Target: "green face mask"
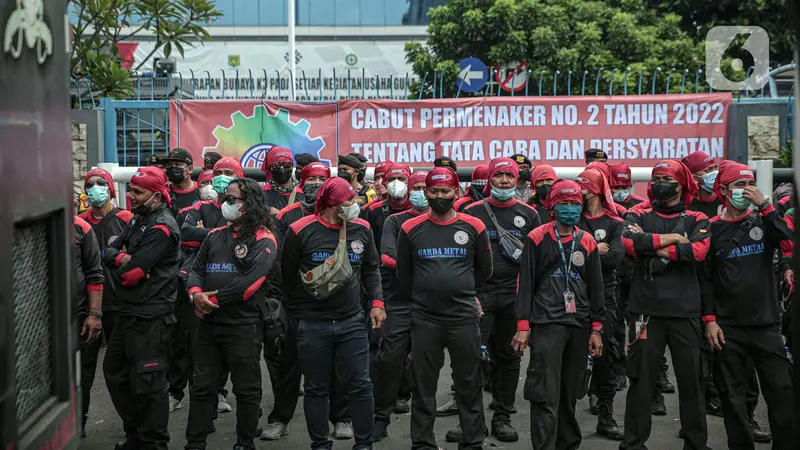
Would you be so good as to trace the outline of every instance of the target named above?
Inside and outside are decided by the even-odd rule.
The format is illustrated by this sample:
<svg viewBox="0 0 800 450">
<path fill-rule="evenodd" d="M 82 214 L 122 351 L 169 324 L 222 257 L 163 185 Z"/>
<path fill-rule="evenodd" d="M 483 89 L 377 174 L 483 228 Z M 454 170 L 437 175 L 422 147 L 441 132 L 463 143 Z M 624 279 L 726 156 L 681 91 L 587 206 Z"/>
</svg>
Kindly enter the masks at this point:
<svg viewBox="0 0 800 450">
<path fill-rule="evenodd" d="M 235 179 L 229 176 L 223 175 L 219 175 L 212 178 L 212 185 L 214 190 L 218 193 L 220 197 L 224 195 L 228 186 Z"/>
<path fill-rule="evenodd" d="M 743 189 L 731 189 L 731 194 L 729 199 L 733 207 L 741 211 L 745 211 L 749 209 L 752 203 L 751 201 L 743 196 Z"/>
</svg>

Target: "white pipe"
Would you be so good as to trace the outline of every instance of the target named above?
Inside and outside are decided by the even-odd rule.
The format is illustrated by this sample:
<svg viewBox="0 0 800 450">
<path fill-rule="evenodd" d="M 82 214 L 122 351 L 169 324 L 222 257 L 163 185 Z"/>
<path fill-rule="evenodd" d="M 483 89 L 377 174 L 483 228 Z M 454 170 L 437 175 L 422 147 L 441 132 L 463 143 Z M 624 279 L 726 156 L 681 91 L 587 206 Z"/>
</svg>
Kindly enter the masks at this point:
<svg viewBox="0 0 800 450">
<path fill-rule="evenodd" d="M 296 31 L 295 27 L 296 17 L 296 5 L 295 0 L 288 0 L 288 28 L 289 52 L 290 74 L 290 80 L 291 88 L 290 93 L 292 102 L 296 100 L 295 91 L 295 85 L 294 80 L 296 76 Z"/>
<path fill-rule="evenodd" d="M 763 160 L 754 160 L 748 162 L 748 166 L 753 169 L 756 177 L 756 185 L 759 189 L 768 199 L 772 199 L 773 189 L 773 160 L 769 159 L 765 159 Z"/>
</svg>

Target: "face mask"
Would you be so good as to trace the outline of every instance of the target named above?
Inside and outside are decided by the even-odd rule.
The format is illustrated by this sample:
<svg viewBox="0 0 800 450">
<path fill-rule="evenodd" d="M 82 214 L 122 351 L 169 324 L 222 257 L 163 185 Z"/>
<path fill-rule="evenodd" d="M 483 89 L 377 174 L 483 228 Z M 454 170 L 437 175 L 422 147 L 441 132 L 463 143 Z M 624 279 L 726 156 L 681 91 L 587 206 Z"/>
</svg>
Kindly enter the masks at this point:
<svg viewBox="0 0 800 450">
<path fill-rule="evenodd" d="M 278 184 L 282 184 L 286 183 L 291 179 L 292 173 L 292 168 L 279 167 L 281 168 L 274 168 L 270 170 L 270 173 L 275 180 Z"/>
<path fill-rule="evenodd" d="M 352 176 L 349 172 L 345 171 L 338 171 L 337 175 L 338 177 L 343 179 L 349 183 L 353 182 L 352 181 Z"/>
<path fill-rule="evenodd" d="M 651 189 L 655 200 L 660 203 L 663 203 L 672 199 L 677 196 L 679 183 L 677 182 L 665 182 L 657 182 L 651 183 Z"/>
<path fill-rule="evenodd" d="M 166 169 L 166 174 L 169 181 L 173 184 L 179 184 L 184 181 L 186 177 L 184 174 L 184 168 L 176 167 L 170 167 Z"/>
<path fill-rule="evenodd" d="M 366 173 L 366 167 L 364 167 L 358 170 L 357 180 L 360 184 L 365 179 Z"/>
<path fill-rule="evenodd" d="M 495 187 L 491 187 L 491 195 L 497 199 L 502 201 L 507 200 L 515 196 L 516 192 L 516 188 L 503 189 Z"/>
<path fill-rule="evenodd" d="M 224 195 L 226 190 L 229 185 L 235 178 L 229 176 L 223 175 L 219 175 L 212 178 L 212 185 L 214 190 L 220 195 Z"/>
<path fill-rule="evenodd" d="M 617 202 L 623 202 L 628 198 L 630 194 L 630 190 L 617 190 L 619 191 L 614 191 L 613 196 L 614 201 Z"/>
<path fill-rule="evenodd" d="M 428 199 L 428 202 L 432 210 L 438 214 L 445 214 L 451 210 L 454 202 L 455 198 L 451 199 L 447 199 L 440 197 L 432 199 Z"/>
<path fill-rule="evenodd" d="M 108 200 L 110 196 L 108 186 L 103 186 L 95 185 L 86 192 L 88 198 L 90 202 L 93 206 L 98 207 L 104 205 Z"/>
<path fill-rule="evenodd" d="M 730 189 L 731 196 L 727 198 L 729 199 L 731 203 L 734 208 L 740 211 L 745 211 L 749 209 L 752 203 L 751 201 L 743 196 L 744 189 Z"/>
<path fill-rule="evenodd" d="M 714 171 L 703 175 L 703 184 L 704 185 L 700 186 L 708 192 L 713 193 L 713 186 L 718 173 L 718 171 Z"/>
<path fill-rule="evenodd" d="M 519 173 L 519 181 L 526 182 L 530 182 L 531 172 L 530 168 L 525 170 L 521 170 Z"/>
<path fill-rule="evenodd" d="M 390 197 L 397 199 L 404 198 L 408 191 L 408 185 L 402 181 L 398 180 L 393 180 L 395 181 L 390 182 L 387 187 Z"/>
<path fill-rule="evenodd" d="M 429 205 L 427 197 L 425 197 L 424 191 L 412 191 L 409 195 L 409 199 L 412 204 L 416 209 L 421 210 L 427 209 Z"/>
<path fill-rule="evenodd" d="M 306 183 L 303 188 L 304 202 L 309 205 L 315 203 L 317 194 L 322 185 L 321 183 Z"/>
<path fill-rule="evenodd" d="M 229 204 L 228 202 L 224 202 L 221 207 L 221 211 L 223 216 L 226 221 L 232 222 L 236 220 L 243 215 L 243 212 L 240 210 L 243 205 L 240 203 Z"/>
<path fill-rule="evenodd" d="M 215 200 L 218 198 L 218 194 L 214 189 L 212 185 L 207 185 L 200 188 L 200 195 L 202 200 Z"/>
<path fill-rule="evenodd" d="M 360 206 L 354 202 L 351 206 L 347 207 L 342 207 L 342 211 L 338 213 L 340 218 L 345 221 L 351 221 L 359 217 L 360 210 Z"/>
<path fill-rule="evenodd" d="M 556 214 L 556 219 L 561 225 L 566 226 L 574 226 L 579 222 L 582 210 L 582 205 L 565 205 L 561 204 L 554 207 Z"/>
<path fill-rule="evenodd" d="M 152 201 L 156 194 L 154 193 L 147 201 L 140 205 L 131 209 L 131 212 L 135 215 L 144 215 L 149 212 L 152 205 Z"/>
<path fill-rule="evenodd" d="M 540 186 L 535 187 L 535 190 L 536 196 L 540 201 L 544 201 L 545 197 L 546 198 L 550 191 L 552 186 L 550 185 L 545 184 Z"/>
</svg>

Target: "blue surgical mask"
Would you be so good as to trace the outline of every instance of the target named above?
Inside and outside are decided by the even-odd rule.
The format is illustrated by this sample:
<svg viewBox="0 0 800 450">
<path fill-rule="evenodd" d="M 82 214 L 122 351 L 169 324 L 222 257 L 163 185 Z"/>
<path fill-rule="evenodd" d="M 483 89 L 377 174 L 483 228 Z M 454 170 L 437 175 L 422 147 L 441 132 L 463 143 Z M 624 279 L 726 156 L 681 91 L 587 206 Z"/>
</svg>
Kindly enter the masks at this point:
<svg viewBox="0 0 800 450">
<path fill-rule="evenodd" d="M 555 205 L 554 210 L 556 213 L 556 219 L 562 226 L 575 226 L 579 222 L 582 211 L 582 205 L 576 205 L 558 204 L 560 205 Z"/>
<path fill-rule="evenodd" d="M 613 192 L 613 198 L 615 202 L 624 202 L 630 195 L 630 190 L 618 190 Z"/>
<path fill-rule="evenodd" d="M 213 188 L 220 196 L 224 196 L 228 186 L 235 179 L 229 176 L 223 175 L 219 175 L 212 178 L 212 184 Z"/>
<path fill-rule="evenodd" d="M 502 201 L 507 200 L 515 196 L 516 192 L 516 188 L 503 189 L 492 186 L 491 191 L 491 195 L 497 199 Z"/>
<path fill-rule="evenodd" d="M 708 192 L 713 193 L 713 188 L 718 171 L 714 171 L 703 175 L 703 184 L 704 185 L 700 186 Z"/>
<path fill-rule="evenodd" d="M 429 204 L 424 192 L 425 191 L 411 191 L 409 195 L 409 199 L 412 204 L 416 209 L 421 210 L 428 208 Z"/>
<path fill-rule="evenodd" d="M 108 186 L 102 186 L 96 185 L 87 190 L 86 194 L 90 202 L 93 206 L 98 207 L 103 205 L 107 202 L 110 197 L 109 189 Z"/>
<path fill-rule="evenodd" d="M 733 207 L 740 211 L 745 211 L 749 209 L 752 203 L 751 201 L 743 196 L 743 189 L 731 189 L 731 195 L 729 199 Z"/>
</svg>

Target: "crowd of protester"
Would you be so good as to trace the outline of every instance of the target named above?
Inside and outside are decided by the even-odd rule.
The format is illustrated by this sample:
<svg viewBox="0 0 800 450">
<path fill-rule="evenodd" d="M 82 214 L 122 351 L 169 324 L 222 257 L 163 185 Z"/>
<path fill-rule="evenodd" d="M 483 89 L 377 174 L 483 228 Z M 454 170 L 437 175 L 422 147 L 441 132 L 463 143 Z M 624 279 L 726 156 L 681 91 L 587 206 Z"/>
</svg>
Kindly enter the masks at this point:
<svg viewBox="0 0 800 450">
<path fill-rule="evenodd" d="M 457 414 L 460 424 L 445 435 L 462 449 L 480 449 L 489 433 L 502 443 L 520 440 L 513 422 L 522 357 L 529 353 L 522 392 L 530 407 L 530 432 L 533 449 L 578 449 L 583 436 L 575 415 L 577 401 L 586 397 L 600 436 L 619 441 L 620 450 L 646 450 L 654 415 L 666 415 L 664 395 L 675 392 L 664 351 L 669 346 L 679 399 L 680 433 L 686 449 L 705 450 L 708 438 L 706 414 L 722 415 L 730 449 L 754 449 L 754 442 L 772 442 L 772 449 L 794 450 L 790 341 L 783 335 L 794 278 L 790 265 L 794 211 L 788 188 L 776 188 L 774 205 L 758 188 L 748 166 L 695 152 L 683 159 L 657 161 L 642 196 L 635 195 L 631 168 L 594 149 L 586 151 L 586 166 L 575 181 L 557 178 L 554 168 L 516 154 L 474 168 L 468 187 L 462 189 L 455 161 L 441 156 L 430 170 L 413 170 L 405 164 L 384 161 L 374 166 L 374 182 L 367 181 L 367 159 L 356 153 L 340 156 L 336 173 L 312 156 L 273 146 L 264 159 L 265 184 L 246 178 L 239 160 L 208 152 L 195 182 L 192 152 L 179 148 L 137 170 L 129 183 L 127 199 L 118 198 L 110 172 L 92 168 L 83 180 L 88 208 L 75 218 L 84 426 L 102 339 L 108 342 L 103 364 L 106 385 L 127 437 L 116 445 L 117 450 L 167 449 L 169 413 L 187 406 L 186 450 L 205 449 L 218 414 L 233 411 L 226 389 L 229 381 L 236 400 L 236 449 L 255 449 L 255 439 L 277 441 L 286 435 L 301 396 L 311 449 L 330 449 L 334 439 L 353 439 L 353 449 L 367 449 L 388 436 L 392 415 L 411 411 L 410 444 L 415 449 L 436 449 L 435 417 Z M 447 348 L 452 369 L 452 400 L 438 407 L 435 399 Z M 261 361 L 263 355 L 272 385 L 273 410 L 262 412 Z M 769 432 L 755 421 L 754 410 L 761 394 L 767 405 Z M 614 419 L 614 396 L 627 388 L 622 424 Z M 485 418 L 483 391 L 491 392 L 491 421 Z"/>
</svg>

